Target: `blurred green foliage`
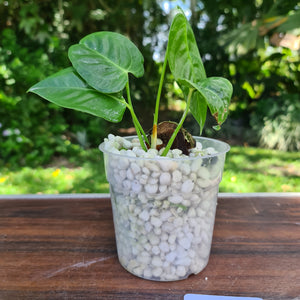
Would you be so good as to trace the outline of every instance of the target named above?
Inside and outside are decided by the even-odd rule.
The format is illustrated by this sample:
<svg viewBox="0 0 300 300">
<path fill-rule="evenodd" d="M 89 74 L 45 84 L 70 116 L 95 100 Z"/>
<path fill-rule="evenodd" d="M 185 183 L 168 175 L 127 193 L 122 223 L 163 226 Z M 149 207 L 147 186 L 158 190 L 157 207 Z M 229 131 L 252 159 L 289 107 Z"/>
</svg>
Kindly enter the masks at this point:
<svg viewBox="0 0 300 300">
<path fill-rule="evenodd" d="M 250 124 L 251 124 L 254 131 L 259 138 L 259 144 L 267 148 L 275 148 L 284 151 L 300 151 L 300 124 L 299 120 L 300 112 L 300 103 L 298 94 L 287 94 L 280 98 L 269 98 L 258 101 L 256 109 L 251 116 Z"/>
<path fill-rule="evenodd" d="M 188 12 L 197 40 L 208 76 L 222 76 L 227 78 L 234 84 L 234 94 L 231 107 L 230 117 L 224 125 L 223 136 L 217 133 L 220 138 L 236 138 L 241 142 L 248 141 L 266 146 L 288 150 L 299 150 L 299 136 L 295 132 L 299 125 L 299 119 L 295 116 L 299 109 L 300 87 L 300 67 L 299 50 L 283 43 L 286 32 L 299 39 L 299 2 L 294 0 L 287 1 L 264 0 L 251 2 L 219 0 L 217 6 L 214 1 L 206 0 L 198 1 L 102 0 L 53 0 L 38 1 L 30 0 L 0 0 L 0 164 L 9 167 L 20 165 L 36 166 L 47 163 L 53 156 L 78 154 L 81 148 L 95 147 L 108 132 L 117 132 L 120 128 L 132 126 L 129 115 L 125 114 L 123 122 L 115 126 L 89 115 L 57 107 L 33 95 L 25 93 L 28 88 L 45 77 L 69 65 L 67 50 L 70 45 L 76 43 L 88 33 L 105 30 L 114 31 L 127 35 L 138 47 L 145 57 L 145 76 L 140 79 L 133 79 L 131 86 L 138 113 L 146 130 L 150 128 L 161 66 L 172 10 L 168 15 L 168 10 L 178 3 Z M 163 107 L 175 107 L 182 96 L 169 74 L 163 93 Z M 291 138 L 284 138 L 284 142 L 268 142 L 269 132 L 279 141 L 289 133 Z M 205 134 L 211 136 L 217 135 L 211 130 L 212 120 L 208 120 Z M 191 118 L 187 123 L 193 133 L 197 134 L 197 127 Z M 168 119 L 170 112 L 160 114 Z M 274 36 L 279 38 L 274 43 Z M 157 59 L 154 63 L 153 56 Z"/>
<path fill-rule="evenodd" d="M 163 18 L 158 5 L 150 5 L 147 16 L 147 28 L 143 27 L 146 17 L 143 13 L 148 4 L 137 0 L 129 1 L 100 1 L 101 5 L 94 1 L 40 1 L 0 0 L 0 153 L 1 163 L 9 166 L 20 165 L 27 165 L 36 166 L 46 163 L 55 155 L 70 155 L 79 151 L 77 144 L 85 147 L 97 145 L 111 129 L 112 125 L 101 119 L 77 112 L 59 108 L 31 94 L 26 93 L 28 88 L 45 77 L 62 68 L 69 66 L 67 55 L 67 50 L 70 45 L 79 41 L 81 37 L 91 32 L 103 30 L 119 31 L 129 36 L 139 47 L 143 47 L 143 38 L 149 33 L 155 33 L 157 25 Z M 145 64 L 147 72 L 146 76 L 138 82 L 134 81 L 132 87 L 135 91 L 135 98 L 141 100 L 142 96 L 138 92 L 137 85 L 142 86 L 143 97 L 143 106 L 150 107 L 150 103 L 153 96 L 152 87 L 157 79 L 151 79 L 156 71 L 157 66 L 149 63 L 152 59 L 152 48 L 144 47 Z M 127 116 L 121 126 L 126 126 L 130 124 Z"/>
</svg>

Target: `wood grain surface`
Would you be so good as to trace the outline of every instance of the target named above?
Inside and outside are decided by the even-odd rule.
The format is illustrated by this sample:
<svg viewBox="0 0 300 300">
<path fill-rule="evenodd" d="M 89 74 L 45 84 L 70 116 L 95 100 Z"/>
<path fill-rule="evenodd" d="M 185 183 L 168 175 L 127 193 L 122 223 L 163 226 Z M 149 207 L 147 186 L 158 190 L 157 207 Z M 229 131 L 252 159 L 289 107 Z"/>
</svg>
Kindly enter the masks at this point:
<svg viewBox="0 0 300 300">
<path fill-rule="evenodd" d="M 0 300 L 31 299 L 132 299 L 154 300 L 183 299 L 186 293 L 237 296 L 260 297 L 264 299 L 300 300 L 300 197 L 258 197 L 254 196 L 244 197 L 238 196 L 219 198 L 210 260 L 204 271 L 185 280 L 173 282 L 157 282 L 141 279 L 130 274 L 118 264 L 112 218 L 110 199 L 85 196 L 81 198 L 54 198 L 0 199 Z"/>
</svg>

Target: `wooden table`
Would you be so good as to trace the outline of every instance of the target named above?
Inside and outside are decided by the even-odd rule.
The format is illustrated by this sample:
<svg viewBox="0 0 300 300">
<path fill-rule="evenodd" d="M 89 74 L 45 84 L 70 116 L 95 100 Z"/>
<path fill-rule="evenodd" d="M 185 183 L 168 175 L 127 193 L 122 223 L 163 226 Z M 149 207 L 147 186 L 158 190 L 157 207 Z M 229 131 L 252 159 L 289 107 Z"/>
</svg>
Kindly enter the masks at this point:
<svg viewBox="0 0 300 300">
<path fill-rule="evenodd" d="M 211 255 L 208 265 L 205 270 L 182 281 L 172 282 L 154 282 L 135 277 L 122 268 L 118 262 L 115 243 L 110 200 L 107 195 L 79 195 L 0 197 L 0 300 L 31 299 L 133 299 L 154 300 L 183 299 L 186 293 L 217 295 L 259 297 L 265 299 L 300 300 L 300 194 L 289 195 L 271 194 L 226 195 L 222 193 L 219 197 Z"/>
</svg>

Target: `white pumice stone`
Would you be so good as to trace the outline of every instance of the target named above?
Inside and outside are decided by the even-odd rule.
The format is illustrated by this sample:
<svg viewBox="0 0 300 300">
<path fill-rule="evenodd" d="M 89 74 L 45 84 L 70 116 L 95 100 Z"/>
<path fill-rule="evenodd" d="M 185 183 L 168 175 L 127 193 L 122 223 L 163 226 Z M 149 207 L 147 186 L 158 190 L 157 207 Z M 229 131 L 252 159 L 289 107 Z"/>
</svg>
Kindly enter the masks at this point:
<svg viewBox="0 0 300 300">
<path fill-rule="evenodd" d="M 191 172 L 193 172 L 197 173 L 199 169 L 202 165 L 203 162 L 201 158 L 197 158 L 199 159 L 196 159 L 192 162 L 191 167 Z"/>
<path fill-rule="evenodd" d="M 165 209 L 169 208 L 170 204 L 170 202 L 166 200 L 164 201 L 163 202 L 162 208 Z M 166 196 L 165 198 L 167 198 Z"/>
<path fill-rule="evenodd" d="M 175 234 L 170 234 L 168 240 L 169 244 L 174 244 L 176 240 L 176 238 L 177 238 Z"/>
<path fill-rule="evenodd" d="M 196 256 L 196 252 L 192 249 L 191 248 L 188 252 L 188 256 L 192 259 L 194 259 Z"/>
<path fill-rule="evenodd" d="M 147 198 L 145 194 L 146 193 L 139 193 L 138 196 L 138 200 L 142 203 L 144 204 L 147 203 Z"/>
<path fill-rule="evenodd" d="M 178 241 L 179 245 L 180 245 L 185 249 L 189 249 L 191 245 L 191 241 L 187 238 L 180 238 Z"/>
<path fill-rule="evenodd" d="M 149 184 L 153 185 L 158 183 L 158 179 L 156 178 L 150 177 L 148 180 L 148 184 Z"/>
<path fill-rule="evenodd" d="M 127 169 L 129 165 L 130 164 L 128 159 L 126 158 L 121 158 L 120 160 L 119 158 L 118 167 L 121 169 Z"/>
<path fill-rule="evenodd" d="M 159 212 L 156 208 L 152 208 L 150 211 L 150 215 L 153 216 L 159 216 Z"/>
<path fill-rule="evenodd" d="M 155 157 L 158 153 L 158 150 L 157 149 L 153 149 L 151 148 L 149 149 L 148 149 L 147 153 L 153 154 Z"/>
<path fill-rule="evenodd" d="M 210 206 L 210 204 L 209 200 L 205 200 L 200 203 L 200 207 L 201 207 L 203 211 L 207 211 Z"/>
<path fill-rule="evenodd" d="M 149 234 L 149 240 L 150 244 L 156 246 L 154 245 L 158 245 L 160 241 L 159 238 L 160 237 L 158 237 L 154 234 Z"/>
<path fill-rule="evenodd" d="M 159 188 L 160 193 L 163 193 L 167 191 L 167 186 L 165 185 L 161 185 L 160 183 Z"/>
<path fill-rule="evenodd" d="M 145 185 L 148 181 L 148 175 L 144 174 L 140 176 L 139 177 L 139 182 L 143 185 Z"/>
<path fill-rule="evenodd" d="M 126 155 L 132 157 L 136 157 L 136 154 L 131 150 L 127 150 L 126 153 Z"/>
<path fill-rule="evenodd" d="M 132 171 L 135 175 L 139 173 L 141 170 L 140 166 L 134 162 L 132 162 L 130 166 L 131 166 L 131 169 Z"/>
<path fill-rule="evenodd" d="M 154 268 L 152 272 L 153 276 L 156 277 L 162 276 L 160 275 L 163 273 L 163 269 L 159 267 L 155 268 Z"/>
<path fill-rule="evenodd" d="M 129 190 L 131 187 L 131 181 L 129 180 L 124 180 L 123 183 L 123 188 L 127 190 Z"/>
<path fill-rule="evenodd" d="M 146 160 L 145 165 L 150 171 L 156 172 L 159 172 L 160 170 L 158 166 L 152 161 L 147 161 Z"/>
<path fill-rule="evenodd" d="M 164 211 L 163 211 L 160 216 L 160 218 L 163 222 L 168 220 L 172 215 L 172 213 L 168 210 Z"/>
<path fill-rule="evenodd" d="M 160 228 L 156 227 L 154 229 L 154 233 L 157 235 L 161 235 L 162 232 Z"/>
<path fill-rule="evenodd" d="M 176 210 L 176 213 L 179 214 L 182 212 L 183 212 L 183 208 L 182 207 L 178 207 Z"/>
<path fill-rule="evenodd" d="M 175 195 L 171 196 L 168 198 L 169 202 L 176 204 L 178 204 L 182 202 L 183 200 L 182 196 L 178 195 Z"/>
<path fill-rule="evenodd" d="M 191 205 L 191 201 L 186 199 L 185 198 L 182 202 L 182 205 L 188 207 Z"/>
<path fill-rule="evenodd" d="M 174 223 L 175 227 L 179 227 L 183 225 L 183 223 L 184 223 L 182 218 L 180 217 L 178 217 L 174 219 Z"/>
<path fill-rule="evenodd" d="M 162 233 L 161 237 L 161 241 L 167 241 L 169 236 L 165 233 Z"/>
<path fill-rule="evenodd" d="M 150 175 L 150 170 L 148 168 L 144 167 L 143 166 L 142 171 L 143 173 L 147 175 Z"/>
<path fill-rule="evenodd" d="M 160 161 L 159 159 L 159 164 L 162 171 L 164 172 L 168 172 L 176 169 L 176 162 L 171 162 L 168 160 L 161 159 Z"/>
<path fill-rule="evenodd" d="M 133 173 L 131 169 L 127 169 L 126 173 L 126 177 L 130 180 L 134 180 L 135 178 Z"/>
<path fill-rule="evenodd" d="M 177 170 L 173 171 L 172 176 L 172 178 L 173 182 L 178 183 L 176 182 L 180 182 L 182 178 L 182 175 L 180 171 Z"/>
<path fill-rule="evenodd" d="M 161 185 L 169 185 L 171 182 L 171 177 L 170 173 L 166 172 L 165 172 L 161 173 L 161 174 L 159 178 L 159 181 Z"/>
<path fill-rule="evenodd" d="M 137 275 L 137 276 L 141 276 L 143 273 L 144 269 L 141 267 L 136 267 L 133 271 L 133 273 Z"/>
<path fill-rule="evenodd" d="M 127 173 L 126 170 L 120 170 L 119 173 L 120 178 L 123 180 L 127 177 Z"/>
<path fill-rule="evenodd" d="M 144 156 L 146 152 L 144 150 L 137 147 L 134 147 L 132 150 L 135 154 L 137 157 L 143 157 Z"/>
<path fill-rule="evenodd" d="M 169 249 L 169 244 L 168 243 L 164 241 L 165 242 L 161 242 L 159 245 L 160 250 L 163 252 L 168 252 L 170 248 Z"/>
<path fill-rule="evenodd" d="M 154 256 L 152 260 L 152 265 L 154 265 L 156 267 L 160 267 L 164 264 L 163 263 L 160 257 L 158 256 Z"/>
<path fill-rule="evenodd" d="M 189 175 L 191 171 L 191 168 L 189 164 L 185 163 L 181 165 L 180 169 L 184 175 Z"/>
<path fill-rule="evenodd" d="M 144 188 L 145 188 L 145 192 L 150 194 L 154 194 L 156 193 L 158 189 L 158 185 L 156 184 L 146 184 Z"/>
<path fill-rule="evenodd" d="M 176 249 L 176 245 L 174 244 L 170 244 L 170 249 L 171 251 L 175 251 Z"/>
<path fill-rule="evenodd" d="M 176 252 L 172 251 L 173 252 L 169 252 L 166 256 L 167 257 L 165 257 L 168 262 L 173 262 L 175 260 L 176 256 Z"/>
<path fill-rule="evenodd" d="M 145 268 L 144 270 L 144 274 L 143 272 L 145 278 L 152 278 L 152 272 L 150 268 Z"/>
<path fill-rule="evenodd" d="M 193 220 L 193 218 L 195 218 L 197 216 L 196 211 L 194 207 L 191 207 L 188 211 L 188 217 Z"/>
<path fill-rule="evenodd" d="M 157 255 L 160 254 L 160 250 L 158 246 L 153 246 L 151 250 L 153 254 Z"/>
<path fill-rule="evenodd" d="M 110 135 L 109 133 L 107 139 L 110 141 L 115 139 L 115 135 L 110 133 Z"/>
<path fill-rule="evenodd" d="M 153 227 L 150 222 L 146 222 L 148 223 L 145 223 L 144 229 L 145 227 L 146 232 L 148 232 L 148 233 L 152 231 Z"/>
<path fill-rule="evenodd" d="M 144 248 L 147 252 L 148 250 L 148 254 L 149 252 L 152 248 L 151 244 L 150 243 L 146 243 L 145 245 L 144 243 Z"/>
<path fill-rule="evenodd" d="M 198 170 L 198 176 L 199 176 L 204 179 L 209 179 L 210 175 L 210 174 L 207 168 L 203 167 L 199 167 Z"/>
<path fill-rule="evenodd" d="M 182 155 L 182 151 L 178 149 L 174 149 L 170 151 L 172 152 L 174 158 L 177 158 L 181 156 Z"/>
<path fill-rule="evenodd" d="M 162 226 L 162 230 L 165 232 L 169 233 L 173 231 L 174 229 L 174 225 L 172 223 L 168 222 L 164 222 Z"/>
<path fill-rule="evenodd" d="M 154 171 L 151 173 L 151 177 L 156 178 L 158 178 L 159 177 L 161 173 L 160 172 L 156 172 Z"/>
<path fill-rule="evenodd" d="M 210 186 L 211 185 L 210 181 L 206 179 L 201 178 L 197 180 L 197 185 L 202 188 L 204 189 Z"/>
<path fill-rule="evenodd" d="M 132 183 L 132 187 L 131 187 L 133 192 L 137 194 L 137 193 L 141 192 L 142 188 L 142 186 L 137 180 L 133 180 Z"/>
<path fill-rule="evenodd" d="M 193 172 L 192 171 L 189 175 L 189 179 L 193 181 L 193 182 L 197 180 L 197 174 Z"/>
<path fill-rule="evenodd" d="M 148 211 L 144 210 L 140 213 L 139 217 L 143 220 L 146 221 L 148 221 L 150 217 Z"/>
<path fill-rule="evenodd" d="M 184 181 L 181 187 L 181 192 L 186 194 L 191 193 L 194 187 L 194 183 L 191 179 L 187 179 L 189 180 Z"/>
<path fill-rule="evenodd" d="M 134 269 L 139 266 L 139 262 L 138 264 L 137 260 L 130 260 L 127 266 L 129 269 Z"/>
<path fill-rule="evenodd" d="M 152 216 L 150 221 L 153 226 L 156 227 L 160 227 L 162 224 L 162 222 L 159 218 Z"/>
<path fill-rule="evenodd" d="M 198 217 L 202 218 L 203 217 L 204 217 L 206 213 L 207 212 L 200 207 L 199 207 L 197 208 L 196 209 L 196 210 Z"/>
<path fill-rule="evenodd" d="M 178 266 L 176 270 L 176 274 L 178 277 L 182 277 L 186 275 L 186 270 L 184 266 Z"/>
</svg>

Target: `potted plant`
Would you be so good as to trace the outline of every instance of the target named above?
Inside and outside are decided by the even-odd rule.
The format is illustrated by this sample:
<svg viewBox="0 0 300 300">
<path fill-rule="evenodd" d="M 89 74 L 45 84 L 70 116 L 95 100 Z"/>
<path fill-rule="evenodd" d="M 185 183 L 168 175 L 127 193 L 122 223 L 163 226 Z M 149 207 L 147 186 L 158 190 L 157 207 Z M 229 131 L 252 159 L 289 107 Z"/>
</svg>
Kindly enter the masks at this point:
<svg viewBox="0 0 300 300">
<path fill-rule="evenodd" d="M 47 78 L 33 86 L 28 90 L 58 105 L 86 112 L 113 122 L 119 122 L 127 108 L 130 112 L 138 136 L 124 138 L 110 134 L 99 147 L 104 152 L 106 175 L 109 180 L 119 261 L 129 272 L 147 279 L 165 281 L 184 279 L 190 275 L 199 273 L 207 264 L 210 252 L 218 190 L 221 179 L 226 153 L 230 148 L 226 143 L 200 137 L 192 137 L 182 126 L 189 111 L 200 125 L 200 135 L 203 129 L 208 108 L 217 121 L 216 130 L 227 119 L 229 102 L 232 94 L 232 86 L 227 79 L 219 77 L 207 77 L 197 46 L 193 32 L 182 10 L 178 10 L 170 28 L 168 43 L 157 95 L 152 132 L 146 134 L 136 116 L 131 98 L 129 82 L 129 72 L 138 78 L 144 74 L 143 56 L 134 44 L 124 36 L 113 32 L 97 32 L 84 37 L 79 43 L 70 47 L 68 52 L 72 67 L 63 70 Z M 158 123 L 159 104 L 167 64 L 183 92 L 186 102 L 186 107 L 179 123 L 169 122 Z"/>
</svg>

